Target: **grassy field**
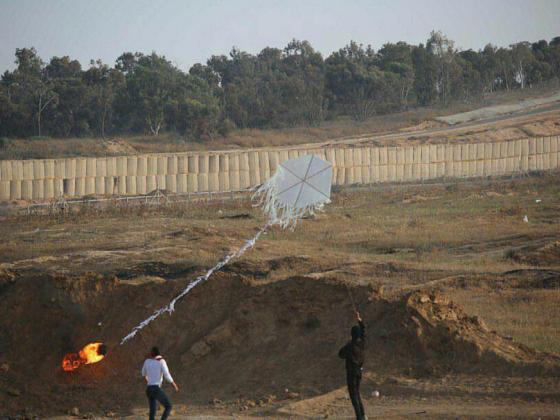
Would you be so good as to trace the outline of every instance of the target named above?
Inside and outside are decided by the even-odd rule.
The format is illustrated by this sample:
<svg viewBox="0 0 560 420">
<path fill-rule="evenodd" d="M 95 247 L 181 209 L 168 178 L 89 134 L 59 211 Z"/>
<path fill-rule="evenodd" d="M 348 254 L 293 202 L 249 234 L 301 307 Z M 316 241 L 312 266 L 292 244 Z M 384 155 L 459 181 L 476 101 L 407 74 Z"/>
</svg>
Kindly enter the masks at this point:
<svg viewBox="0 0 560 420">
<path fill-rule="evenodd" d="M 560 289 L 556 288 L 549 290 L 514 290 L 486 291 L 470 291 L 454 290 L 450 292 L 452 297 L 463 305 L 468 313 L 482 317 L 488 326 L 506 336 L 513 338 L 517 341 L 539 350 L 544 351 L 560 353 L 560 341 L 558 337 L 560 330 Z"/>
</svg>

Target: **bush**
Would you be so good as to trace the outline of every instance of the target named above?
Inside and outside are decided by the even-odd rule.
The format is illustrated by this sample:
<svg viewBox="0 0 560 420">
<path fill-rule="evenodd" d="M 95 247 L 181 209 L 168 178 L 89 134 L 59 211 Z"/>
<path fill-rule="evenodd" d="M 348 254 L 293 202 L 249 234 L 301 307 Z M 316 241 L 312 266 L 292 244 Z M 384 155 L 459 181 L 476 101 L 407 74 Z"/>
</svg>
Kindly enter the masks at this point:
<svg viewBox="0 0 560 420">
<path fill-rule="evenodd" d="M 26 139 L 30 141 L 36 141 L 49 140 L 52 138 L 49 136 L 31 136 Z"/>
<path fill-rule="evenodd" d="M 217 130 L 220 136 L 225 137 L 232 131 L 236 128 L 236 126 L 234 122 L 228 118 L 226 118 L 221 120 L 218 124 Z"/>
<path fill-rule="evenodd" d="M 508 260 L 519 261 L 519 256 L 515 249 L 510 248 L 504 252 L 504 259 Z"/>
<path fill-rule="evenodd" d="M 4 137 L 0 137 L 0 149 L 4 149 L 8 144 L 9 141 L 8 138 Z"/>
</svg>

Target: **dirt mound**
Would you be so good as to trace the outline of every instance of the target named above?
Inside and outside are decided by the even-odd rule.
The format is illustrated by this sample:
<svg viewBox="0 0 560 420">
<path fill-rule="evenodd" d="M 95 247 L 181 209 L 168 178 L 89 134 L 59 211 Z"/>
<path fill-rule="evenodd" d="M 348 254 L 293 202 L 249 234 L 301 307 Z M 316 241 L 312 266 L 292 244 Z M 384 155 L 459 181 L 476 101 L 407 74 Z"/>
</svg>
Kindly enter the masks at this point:
<svg viewBox="0 0 560 420">
<path fill-rule="evenodd" d="M 519 263 L 537 266 L 556 266 L 560 264 L 560 241 L 553 241 L 536 248 L 526 248 L 518 250 L 512 250 L 507 253 L 506 257 Z"/>
<path fill-rule="evenodd" d="M 419 123 L 415 125 L 403 128 L 398 131 L 403 132 L 410 132 L 426 130 L 440 128 L 445 127 L 448 125 L 446 123 L 434 120 L 427 120 Z"/>
<path fill-rule="evenodd" d="M 0 287 L 0 336 L 4 338 L 0 343 L 0 415 L 19 412 L 25 408 L 39 414 L 65 413 L 75 405 L 83 411 L 125 411 L 134 405 L 143 403 L 143 383 L 138 372 L 146 350 L 156 343 L 162 348 L 175 377 L 185 390 L 177 399 L 189 397 L 189 401 L 231 400 L 246 398 L 257 400 L 274 395 L 284 395 L 286 388 L 302 396 L 317 396 L 344 385 L 343 363 L 337 358 L 337 350 L 346 341 L 353 320 L 347 285 L 341 281 L 295 277 L 268 283 L 253 281 L 232 273 L 219 273 L 212 280 L 194 289 L 171 316 L 164 316 L 138 334 L 135 339 L 123 346 L 117 344 L 129 330 L 184 286 L 184 280 L 133 282 L 91 275 L 75 278 L 62 276 L 8 279 Z M 440 293 L 413 292 L 395 299 L 388 299 L 365 287 L 351 286 L 351 291 L 368 327 L 369 339 L 366 369 L 379 373 L 419 376 L 443 374 L 447 372 L 510 373 L 537 375 L 560 373 L 559 356 L 536 352 L 490 332 L 481 320 L 469 316 Z M 70 374 L 63 372 L 59 365 L 64 354 L 98 339 L 108 344 L 110 353 L 103 362 L 85 366 Z"/>
<path fill-rule="evenodd" d="M 444 295 L 436 292 L 429 294 L 420 291 L 411 293 L 406 299 L 406 312 L 409 317 L 405 324 L 407 332 L 412 332 L 412 341 L 420 354 L 420 360 L 424 362 L 423 366 L 427 368 L 429 373 L 441 373 L 446 369 L 454 371 L 470 372 L 521 373 L 529 375 L 544 371 L 548 368 L 558 369 L 559 357 L 538 352 L 504 338 L 489 330 L 480 318 L 466 315 L 461 307 L 455 304 Z"/>
<path fill-rule="evenodd" d="M 110 139 L 104 140 L 102 144 L 104 148 L 108 154 L 116 155 L 120 155 L 135 154 L 139 152 L 131 145 L 123 139 L 114 138 L 116 139 Z"/>
</svg>

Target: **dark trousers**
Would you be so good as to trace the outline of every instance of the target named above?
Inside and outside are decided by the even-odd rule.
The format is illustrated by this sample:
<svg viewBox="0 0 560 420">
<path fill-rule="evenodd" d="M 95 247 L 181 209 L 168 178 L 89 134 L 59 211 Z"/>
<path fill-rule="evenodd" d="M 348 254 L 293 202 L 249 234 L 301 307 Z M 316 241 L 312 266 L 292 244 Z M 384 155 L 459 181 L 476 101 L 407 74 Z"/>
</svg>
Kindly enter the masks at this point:
<svg viewBox="0 0 560 420">
<path fill-rule="evenodd" d="M 363 406 L 361 399 L 360 392 L 361 372 L 357 372 L 347 371 L 347 382 L 348 390 L 351 401 L 354 408 L 357 420 L 365 420 L 365 414 Z"/>
<path fill-rule="evenodd" d="M 162 415 L 161 420 L 165 420 L 169 417 L 171 410 L 172 406 L 167 396 L 163 390 L 159 386 L 155 385 L 151 385 L 147 387 L 146 392 L 149 402 L 149 420 L 155 420 L 155 416 L 157 408 L 157 402 L 161 403 L 164 407 L 164 411 Z"/>
</svg>

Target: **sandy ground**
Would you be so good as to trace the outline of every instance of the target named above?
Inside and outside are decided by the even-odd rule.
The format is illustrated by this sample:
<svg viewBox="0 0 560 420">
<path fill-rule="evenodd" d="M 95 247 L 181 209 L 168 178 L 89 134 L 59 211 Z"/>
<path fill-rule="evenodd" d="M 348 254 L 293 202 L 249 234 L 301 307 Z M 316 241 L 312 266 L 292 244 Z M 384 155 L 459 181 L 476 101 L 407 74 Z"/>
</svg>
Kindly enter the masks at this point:
<svg viewBox="0 0 560 420">
<path fill-rule="evenodd" d="M 498 105 L 480 108 L 475 110 L 436 118 L 436 121 L 440 121 L 449 124 L 454 124 L 465 123 L 471 121 L 494 118 L 501 115 L 527 111 L 539 107 L 557 104 L 560 100 L 560 93 L 556 93 L 546 97 L 523 100 L 516 103 Z"/>
</svg>

